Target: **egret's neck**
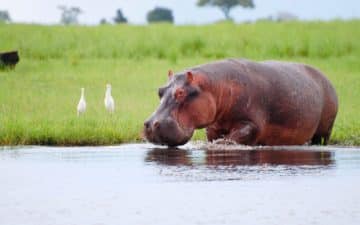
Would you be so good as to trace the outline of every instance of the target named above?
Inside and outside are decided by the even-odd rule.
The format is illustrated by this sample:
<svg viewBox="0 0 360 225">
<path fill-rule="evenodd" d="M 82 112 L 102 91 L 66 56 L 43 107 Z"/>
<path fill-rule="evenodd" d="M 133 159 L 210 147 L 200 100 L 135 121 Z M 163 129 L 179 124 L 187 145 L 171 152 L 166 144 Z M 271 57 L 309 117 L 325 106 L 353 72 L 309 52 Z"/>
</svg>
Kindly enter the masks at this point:
<svg viewBox="0 0 360 225">
<path fill-rule="evenodd" d="M 82 88 L 81 93 L 81 98 L 84 98 L 84 90 Z"/>
<path fill-rule="evenodd" d="M 107 88 L 106 92 L 106 96 L 111 96 L 111 88 Z"/>
</svg>

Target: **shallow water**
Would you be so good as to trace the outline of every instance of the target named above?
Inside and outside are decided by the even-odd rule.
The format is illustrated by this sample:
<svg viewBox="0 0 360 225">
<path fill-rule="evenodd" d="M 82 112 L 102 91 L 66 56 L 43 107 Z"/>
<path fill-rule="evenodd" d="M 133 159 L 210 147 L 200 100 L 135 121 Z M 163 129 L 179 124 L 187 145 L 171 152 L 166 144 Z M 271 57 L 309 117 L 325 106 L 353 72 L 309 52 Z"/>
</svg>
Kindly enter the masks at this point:
<svg viewBox="0 0 360 225">
<path fill-rule="evenodd" d="M 250 148 L 237 146 L 222 150 L 220 146 L 187 145 L 180 149 L 167 149 L 145 144 L 135 144 L 110 147 L 74 147 L 70 148 L 26 147 L 0 150 L 0 224 L 12 225 L 73 224 L 99 225 L 122 224 L 129 225 L 212 224 L 360 224 L 360 149 L 329 147 L 312 147 Z"/>
</svg>

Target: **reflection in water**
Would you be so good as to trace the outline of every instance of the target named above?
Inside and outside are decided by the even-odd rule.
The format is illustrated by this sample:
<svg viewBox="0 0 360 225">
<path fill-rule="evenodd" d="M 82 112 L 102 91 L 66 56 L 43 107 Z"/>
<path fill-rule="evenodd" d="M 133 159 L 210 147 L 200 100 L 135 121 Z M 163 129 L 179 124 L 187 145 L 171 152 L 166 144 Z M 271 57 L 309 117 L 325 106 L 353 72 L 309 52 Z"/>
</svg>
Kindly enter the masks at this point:
<svg viewBox="0 0 360 225">
<path fill-rule="evenodd" d="M 154 162 L 165 165 L 191 165 L 194 164 L 190 161 L 192 161 L 190 154 L 190 152 L 186 150 L 175 148 L 166 148 L 168 149 L 160 148 L 154 148 L 147 153 L 147 158 L 146 156 L 145 161 L 150 162 Z"/>
<path fill-rule="evenodd" d="M 199 164 L 199 161 L 206 165 L 213 166 L 221 165 L 222 166 L 255 165 L 264 165 L 268 164 L 273 165 L 291 165 L 295 166 L 310 165 L 329 165 L 333 163 L 333 153 L 329 151 L 294 150 L 234 150 L 212 150 L 204 151 L 205 156 L 204 160 L 199 160 L 199 155 L 192 155 L 191 151 L 174 148 L 172 149 L 167 149 L 155 148 L 149 151 L 145 160 L 149 162 L 154 162 L 166 165 L 192 165 Z"/>
<path fill-rule="evenodd" d="M 224 150 L 220 151 L 212 150 L 206 152 L 206 163 L 209 165 L 262 165 L 266 164 L 275 165 L 300 165 L 328 165 L 333 162 L 332 157 L 332 153 L 328 151 L 326 152 L 322 152 L 302 150 L 260 150 L 251 150 L 229 151 Z"/>
<path fill-rule="evenodd" d="M 333 152 L 329 151 L 324 151 L 306 150 L 302 149 L 298 150 L 290 149 L 292 150 L 280 149 L 282 150 L 266 149 L 240 150 L 211 150 L 203 151 L 195 150 L 195 151 L 179 149 L 166 149 L 154 148 L 148 152 L 145 161 L 158 164 L 161 168 L 161 174 L 178 177 L 183 177 L 193 180 L 234 180 L 251 178 L 258 179 L 264 175 L 300 175 L 320 173 L 327 169 L 331 168 L 333 164 L 335 164 Z"/>
</svg>

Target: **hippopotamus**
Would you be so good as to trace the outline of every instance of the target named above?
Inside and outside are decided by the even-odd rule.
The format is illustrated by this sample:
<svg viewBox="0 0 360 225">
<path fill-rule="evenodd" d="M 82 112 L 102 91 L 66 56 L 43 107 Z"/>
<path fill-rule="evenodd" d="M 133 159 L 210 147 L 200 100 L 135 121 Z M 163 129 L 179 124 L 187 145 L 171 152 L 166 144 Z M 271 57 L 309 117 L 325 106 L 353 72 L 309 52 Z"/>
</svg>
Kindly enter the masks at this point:
<svg viewBox="0 0 360 225">
<path fill-rule="evenodd" d="M 338 101 L 335 89 L 323 73 L 311 66 L 303 64 L 277 61 L 270 61 L 256 62 L 244 59 L 227 59 L 189 68 L 176 74 L 169 70 L 167 84 L 158 90 L 160 105 L 152 115 L 144 123 L 144 135 L 147 140 L 155 144 L 171 146 L 183 145 L 191 139 L 195 129 L 206 128 L 206 134 L 208 141 L 223 140 L 230 140 L 235 143 L 247 145 L 282 145 L 327 144 L 329 140 L 338 109 Z"/>
</svg>

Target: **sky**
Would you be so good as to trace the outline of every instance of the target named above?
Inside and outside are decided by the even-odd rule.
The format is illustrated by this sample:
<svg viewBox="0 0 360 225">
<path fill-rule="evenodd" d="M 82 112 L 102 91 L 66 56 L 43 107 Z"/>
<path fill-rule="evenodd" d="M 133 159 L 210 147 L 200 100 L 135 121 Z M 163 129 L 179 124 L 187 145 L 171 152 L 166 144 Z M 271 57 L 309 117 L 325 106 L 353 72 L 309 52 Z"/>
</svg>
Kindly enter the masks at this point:
<svg viewBox="0 0 360 225">
<path fill-rule="evenodd" d="M 219 9 L 210 7 L 200 8 L 196 6 L 197 0 L 103 0 L 99 1 L 91 0 L 0 0 L 0 10 L 7 10 L 10 14 L 12 21 L 24 23 L 38 23 L 51 24 L 58 23 L 60 19 L 60 12 L 57 8 L 58 5 L 75 6 L 79 7 L 85 12 L 79 16 L 80 23 L 87 24 L 98 24 L 101 18 L 105 18 L 110 22 L 115 15 L 116 9 L 121 8 L 123 13 L 130 23 L 137 24 L 146 24 L 146 12 L 157 6 L 163 6 L 172 9 L 175 19 L 175 24 L 205 24 L 214 22 L 223 19 L 223 14 Z M 238 7 L 231 11 L 231 16 L 238 22 L 247 21 L 251 21 L 271 15 L 275 15 L 279 12 L 289 12 L 304 20 L 323 20 L 360 18 L 360 0 L 254 0 L 256 7 L 255 9 L 245 9 Z"/>
</svg>

